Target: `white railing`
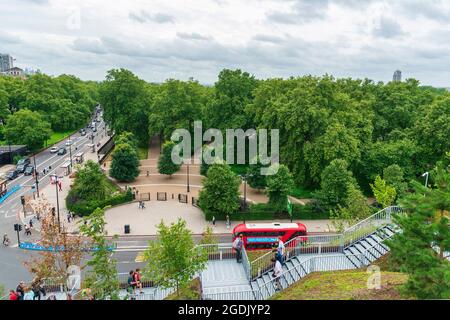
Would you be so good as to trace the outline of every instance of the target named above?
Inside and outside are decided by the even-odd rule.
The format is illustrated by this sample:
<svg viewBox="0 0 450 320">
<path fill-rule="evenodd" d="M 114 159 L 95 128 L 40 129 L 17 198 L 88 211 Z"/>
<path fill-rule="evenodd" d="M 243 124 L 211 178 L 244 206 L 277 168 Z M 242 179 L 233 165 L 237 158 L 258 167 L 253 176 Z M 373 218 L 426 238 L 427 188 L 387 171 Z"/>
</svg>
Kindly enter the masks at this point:
<svg viewBox="0 0 450 320">
<path fill-rule="evenodd" d="M 262 294 L 260 290 L 250 290 L 246 291 L 233 292 L 217 293 L 210 293 L 202 294 L 202 300 L 263 300 L 263 298 Z"/>
<path fill-rule="evenodd" d="M 293 257 L 302 254 L 313 254 L 317 255 L 335 253 L 342 253 L 344 248 L 366 237 L 374 232 L 381 227 L 391 223 L 391 213 L 403 212 L 400 207 L 392 206 L 384 209 L 348 228 L 342 234 L 311 236 L 299 236 L 285 243 L 286 251 L 285 259 L 288 260 Z M 251 279 L 255 279 L 259 277 L 263 274 L 273 269 L 274 265 L 271 261 L 274 255 L 272 252 L 269 252 L 250 263 L 250 269 Z"/>
</svg>

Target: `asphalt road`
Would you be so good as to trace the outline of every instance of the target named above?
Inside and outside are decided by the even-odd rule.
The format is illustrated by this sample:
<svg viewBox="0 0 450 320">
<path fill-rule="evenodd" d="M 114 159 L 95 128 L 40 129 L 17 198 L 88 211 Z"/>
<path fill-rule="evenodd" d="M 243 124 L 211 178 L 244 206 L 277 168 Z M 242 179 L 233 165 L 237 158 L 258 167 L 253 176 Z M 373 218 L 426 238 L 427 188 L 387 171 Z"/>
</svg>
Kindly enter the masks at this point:
<svg viewBox="0 0 450 320">
<path fill-rule="evenodd" d="M 19 221 L 18 216 L 18 211 L 21 205 L 20 198 L 23 195 L 32 195 L 33 191 L 31 187 L 35 184 L 35 179 L 31 176 L 24 176 L 22 173 L 18 178 L 8 183 L 8 190 L 17 185 L 22 185 L 21 189 L 9 197 L 4 203 L 0 205 L 0 234 L 2 239 L 5 233 L 8 235 L 12 243 L 10 247 L 5 247 L 0 244 L 0 284 L 3 284 L 7 289 L 16 287 L 17 283 L 21 280 L 27 281 L 31 280 L 31 276 L 23 265 L 23 261 L 27 260 L 32 253 L 17 249 L 17 236 L 12 226 Z M 62 175 L 64 170 L 59 167 L 65 162 L 70 160 L 69 147 L 67 147 L 67 153 L 62 156 L 50 153 L 49 149 L 44 150 L 35 156 L 37 168 L 39 175 L 39 189 L 49 184 L 51 175 L 55 174 Z M 91 135 L 93 130 L 89 129 L 86 135 L 82 137 L 79 132 L 71 136 L 72 143 L 72 156 L 79 152 L 83 152 L 87 153 L 91 151 L 87 144 L 92 144 Z M 105 134 L 104 123 L 101 118 L 101 122 L 97 126 L 98 129 L 94 138 L 94 145 Z M 68 138 L 55 145 L 58 147 L 63 147 Z M 51 166 L 52 169 L 44 176 L 43 169 Z M 34 164 L 33 157 L 30 164 Z"/>
</svg>

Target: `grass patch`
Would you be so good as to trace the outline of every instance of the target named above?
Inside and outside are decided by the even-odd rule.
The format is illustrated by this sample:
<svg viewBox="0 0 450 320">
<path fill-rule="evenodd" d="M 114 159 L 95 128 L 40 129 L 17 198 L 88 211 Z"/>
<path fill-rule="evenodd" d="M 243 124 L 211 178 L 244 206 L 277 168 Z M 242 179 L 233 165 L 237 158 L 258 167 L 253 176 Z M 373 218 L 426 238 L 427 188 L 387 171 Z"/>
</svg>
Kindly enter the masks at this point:
<svg viewBox="0 0 450 320">
<path fill-rule="evenodd" d="M 74 134 L 74 131 L 72 130 L 64 132 L 53 132 L 49 140 L 46 141 L 46 146 L 49 146 L 54 144 L 68 137 L 69 135 Z"/>
<path fill-rule="evenodd" d="M 141 146 L 137 148 L 137 149 L 139 160 L 143 160 L 148 159 L 148 146 L 143 147 Z"/>
<path fill-rule="evenodd" d="M 305 188 L 302 186 L 295 186 L 290 195 L 298 199 L 300 199 L 313 198 L 313 194 L 314 190 L 310 190 Z"/>
<path fill-rule="evenodd" d="M 357 270 L 351 270 L 327 272 L 317 272 L 311 274 L 282 292 L 278 293 L 271 298 L 274 300 L 398 300 L 411 299 L 411 297 L 403 296 L 400 292 L 401 286 L 407 282 L 407 275 L 402 273 L 392 272 L 381 272 L 381 289 L 368 289 L 367 285 L 369 274 L 366 273 L 366 269 L 359 269 Z"/>
<path fill-rule="evenodd" d="M 201 287 L 200 280 L 201 279 L 197 278 L 190 282 L 186 288 L 181 288 L 179 289 L 179 293 L 175 292 L 167 296 L 165 300 L 201 300 Z"/>
</svg>

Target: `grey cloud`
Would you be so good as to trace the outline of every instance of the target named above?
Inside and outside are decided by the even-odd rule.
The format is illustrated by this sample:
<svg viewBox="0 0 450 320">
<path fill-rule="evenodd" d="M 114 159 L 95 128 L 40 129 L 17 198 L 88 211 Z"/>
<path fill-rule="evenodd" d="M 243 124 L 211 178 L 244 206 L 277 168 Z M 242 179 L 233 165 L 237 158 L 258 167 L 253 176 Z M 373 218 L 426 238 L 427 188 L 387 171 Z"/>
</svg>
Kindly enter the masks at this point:
<svg viewBox="0 0 450 320">
<path fill-rule="evenodd" d="M 176 18 L 172 16 L 167 14 L 161 13 L 150 14 L 150 13 L 144 10 L 142 10 L 138 12 L 131 12 L 129 13 L 129 17 L 130 19 L 140 23 L 152 22 L 161 23 L 174 23 Z"/>
<path fill-rule="evenodd" d="M 267 19 L 271 21 L 283 24 L 290 24 L 305 23 L 316 19 L 320 19 L 324 18 L 328 9 L 329 1 L 331 0 L 316 0 L 312 1 L 306 0 L 297 0 L 293 1 L 287 1 L 291 3 L 291 12 L 275 12 L 267 14 Z"/>
<path fill-rule="evenodd" d="M 103 54 L 107 53 L 107 51 L 103 45 L 102 42 L 97 39 L 94 40 L 80 38 L 76 39 L 75 39 L 71 48 L 77 51 L 81 51 L 88 52 L 96 54 Z"/>
<path fill-rule="evenodd" d="M 391 18 L 386 17 L 382 17 L 380 20 L 379 26 L 375 27 L 372 32 L 373 35 L 378 37 L 385 38 L 389 39 L 398 37 L 404 35 L 401 25 Z"/>
<path fill-rule="evenodd" d="M 450 11 L 442 5 L 446 2 L 439 0 L 402 0 L 401 2 L 397 3 L 397 7 L 403 12 L 413 18 L 424 17 L 433 20 L 448 22 L 450 18 Z"/>
<path fill-rule="evenodd" d="M 286 40 L 282 38 L 281 37 L 269 35 L 263 34 L 258 34 L 254 36 L 253 35 L 252 40 L 261 42 L 265 42 L 278 44 L 283 42 Z"/>
<path fill-rule="evenodd" d="M 178 32 L 177 35 L 177 37 L 181 39 L 192 40 L 199 40 L 201 41 L 206 40 L 210 40 L 213 38 L 210 36 L 205 36 L 198 33 L 188 33 Z"/>
</svg>

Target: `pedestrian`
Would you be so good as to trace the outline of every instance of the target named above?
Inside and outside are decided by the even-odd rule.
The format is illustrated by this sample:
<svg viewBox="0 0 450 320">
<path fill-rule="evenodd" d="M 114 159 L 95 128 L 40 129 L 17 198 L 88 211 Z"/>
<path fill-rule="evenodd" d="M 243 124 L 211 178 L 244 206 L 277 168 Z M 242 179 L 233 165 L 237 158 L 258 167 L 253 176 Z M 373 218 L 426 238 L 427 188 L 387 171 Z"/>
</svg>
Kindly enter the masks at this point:
<svg viewBox="0 0 450 320">
<path fill-rule="evenodd" d="M 213 215 L 212 220 L 213 227 L 215 227 L 216 223 L 215 215 L 214 217 Z"/>
<path fill-rule="evenodd" d="M 3 237 L 3 244 L 5 247 L 10 245 L 10 241 L 7 234 L 5 233 Z"/>
<path fill-rule="evenodd" d="M 142 286 L 140 270 L 138 267 L 134 273 L 134 282 L 136 283 L 136 287 L 139 288 L 140 292 L 140 294 L 143 294 L 143 286 Z"/>
<path fill-rule="evenodd" d="M 25 234 L 26 236 L 30 236 L 32 235 L 30 227 L 27 225 L 25 225 L 24 230 L 25 230 Z"/>
<path fill-rule="evenodd" d="M 243 240 L 243 236 L 241 233 L 234 241 L 232 246 L 236 253 L 236 260 L 239 264 L 241 261 L 242 256 Z"/>
<path fill-rule="evenodd" d="M 282 238 L 280 235 L 278 242 L 278 248 L 277 248 L 281 255 L 283 259 L 284 259 L 284 258 L 286 254 L 286 250 L 284 242 L 283 243 Z"/>
<path fill-rule="evenodd" d="M 147 207 L 145 207 L 145 203 L 146 202 L 142 201 L 142 208 L 143 210 Z"/>
<path fill-rule="evenodd" d="M 14 301 L 19 300 L 19 296 L 18 295 L 14 290 L 10 290 L 9 295 L 9 300 Z"/>
<path fill-rule="evenodd" d="M 24 287 L 25 289 L 25 285 L 24 281 L 21 281 L 17 287 L 16 290 L 16 292 L 18 296 L 18 300 L 23 300 L 24 294 L 25 294 Z"/>
<path fill-rule="evenodd" d="M 128 285 L 128 292 L 134 294 L 135 294 L 136 284 L 136 283 L 134 279 L 134 272 L 132 269 L 129 273 L 129 276 L 127 281 Z"/>
<path fill-rule="evenodd" d="M 231 226 L 229 215 L 226 215 L 226 225 L 227 229 L 230 229 L 230 224 Z"/>
<path fill-rule="evenodd" d="M 67 215 L 67 220 L 69 224 L 71 221 L 71 214 L 70 211 Z"/>
<path fill-rule="evenodd" d="M 31 287 L 34 293 L 34 300 L 41 300 L 41 293 L 42 295 L 42 296 L 46 296 L 46 292 L 44 287 L 42 285 L 42 280 L 37 277 L 35 277 L 32 282 Z"/>
<path fill-rule="evenodd" d="M 62 182 L 60 181 L 58 181 L 58 185 L 60 193 L 62 190 Z"/>
<path fill-rule="evenodd" d="M 34 300 L 34 294 L 33 290 L 29 287 L 26 287 L 25 289 L 25 293 L 23 299 L 24 300 Z"/>
<path fill-rule="evenodd" d="M 275 263 L 275 264 L 272 276 L 275 278 L 276 287 L 277 285 L 276 291 L 280 291 L 282 288 L 280 281 L 280 280 L 282 273 L 282 266 L 280 262 L 274 258 L 272 258 L 271 261 Z"/>
<path fill-rule="evenodd" d="M 34 220 L 30 219 L 29 224 L 30 229 L 33 229 L 33 221 Z"/>
<path fill-rule="evenodd" d="M 276 245 L 275 245 L 272 251 L 274 254 L 275 259 L 278 261 L 282 264 L 283 264 L 283 257 L 281 253 L 278 249 Z"/>
</svg>

